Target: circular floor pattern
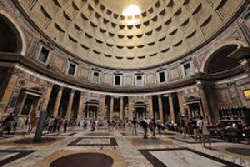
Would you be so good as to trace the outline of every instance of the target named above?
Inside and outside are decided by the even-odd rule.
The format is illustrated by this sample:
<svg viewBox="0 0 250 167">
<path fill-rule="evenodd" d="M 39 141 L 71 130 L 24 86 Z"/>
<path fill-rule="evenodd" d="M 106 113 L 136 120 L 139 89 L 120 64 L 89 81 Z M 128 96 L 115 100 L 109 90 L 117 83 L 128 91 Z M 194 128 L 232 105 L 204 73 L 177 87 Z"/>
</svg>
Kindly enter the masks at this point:
<svg viewBox="0 0 250 167">
<path fill-rule="evenodd" d="M 106 155 L 97 153 L 78 153 L 80 154 L 75 154 L 67 156 L 62 157 L 54 161 L 50 164 L 50 167 L 110 167 L 113 165 L 114 161 L 112 158 Z"/>
<path fill-rule="evenodd" d="M 233 153 L 245 156 L 250 156 L 250 149 L 242 148 L 238 148 L 228 147 L 230 148 L 226 148 L 225 150 Z"/>
</svg>

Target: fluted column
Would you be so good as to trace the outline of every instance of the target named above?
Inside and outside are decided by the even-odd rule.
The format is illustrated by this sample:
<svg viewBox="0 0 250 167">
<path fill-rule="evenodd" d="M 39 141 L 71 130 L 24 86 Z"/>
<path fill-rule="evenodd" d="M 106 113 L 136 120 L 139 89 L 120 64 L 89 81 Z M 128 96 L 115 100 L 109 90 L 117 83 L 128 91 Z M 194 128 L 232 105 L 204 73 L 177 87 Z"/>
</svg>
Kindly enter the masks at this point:
<svg viewBox="0 0 250 167">
<path fill-rule="evenodd" d="M 125 97 L 121 96 L 120 99 L 120 120 L 123 120 L 124 114 L 124 102 L 123 98 Z"/>
<path fill-rule="evenodd" d="M 114 111 L 114 96 L 111 96 L 110 103 L 110 120 L 113 120 L 113 117 L 114 113 L 113 115 Z"/>
<path fill-rule="evenodd" d="M 132 102 L 131 98 L 133 97 L 128 97 L 128 107 L 129 113 L 128 117 L 134 117 L 132 109 Z"/>
<path fill-rule="evenodd" d="M 70 117 L 71 115 L 73 100 L 74 100 L 75 90 L 71 89 L 69 100 L 66 113 L 66 116 Z"/>
<path fill-rule="evenodd" d="M 83 114 L 83 111 L 85 107 L 85 100 L 86 102 L 85 97 L 85 92 L 80 92 L 79 107 L 78 106 L 77 117 L 77 121 L 80 121 L 83 117 L 82 118 Z"/>
<path fill-rule="evenodd" d="M 174 108 L 173 97 L 171 93 L 169 95 L 168 93 L 169 101 L 170 113 L 170 117 L 171 121 L 175 122 L 175 112 Z"/>
<path fill-rule="evenodd" d="M 164 121 L 163 108 L 161 95 L 158 95 L 159 111 L 160 119 L 161 123 L 162 122 Z"/>
<path fill-rule="evenodd" d="M 153 97 L 152 96 L 148 96 L 149 112 L 149 117 L 152 118 L 153 118 L 154 115 L 153 110 L 153 98 L 152 100 Z"/>
<path fill-rule="evenodd" d="M 180 116 L 185 116 L 185 113 L 184 102 L 182 94 L 182 92 L 180 92 L 176 93 L 178 94 L 178 98 L 180 110 Z"/>
<path fill-rule="evenodd" d="M 105 97 L 107 96 L 103 95 L 102 94 L 101 101 L 101 120 L 102 118 L 103 120 L 106 115 L 105 111 L 106 107 L 105 102 Z"/>
<path fill-rule="evenodd" d="M 62 93 L 63 89 L 64 88 L 60 86 L 59 89 L 58 93 L 57 93 L 54 109 L 53 114 L 54 116 L 58 116 L 60 104 Z"/>
</svg>

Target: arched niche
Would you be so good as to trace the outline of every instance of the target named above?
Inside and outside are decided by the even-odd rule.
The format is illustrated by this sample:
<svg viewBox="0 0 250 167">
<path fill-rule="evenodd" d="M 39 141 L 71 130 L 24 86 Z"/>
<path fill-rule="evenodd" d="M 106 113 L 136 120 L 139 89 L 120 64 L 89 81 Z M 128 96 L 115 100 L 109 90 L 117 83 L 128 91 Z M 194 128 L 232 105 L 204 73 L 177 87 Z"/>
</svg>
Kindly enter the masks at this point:
<svg viewBox="0 0 250 167">
<path fill-rule="evenodd" d="M 19 31 L 18 31 L 13 23 L 5 16 L 1 14 L 0 15 L 0 52 L 16 53 L 20 53 L 22 49 L 22 42 Z"/>
<path fill-rule="evenodd" d="M 238 61 L 230 56 L 232 53 L 238 49 L 239 45 L 227 45 L 220 48 L 213 53 L 206 62 L 205 67 L 205 68 L 204 72 L 210 74 L 214 74 L 229 70 L 233 69 L 240 65 Z"/>
</svg>

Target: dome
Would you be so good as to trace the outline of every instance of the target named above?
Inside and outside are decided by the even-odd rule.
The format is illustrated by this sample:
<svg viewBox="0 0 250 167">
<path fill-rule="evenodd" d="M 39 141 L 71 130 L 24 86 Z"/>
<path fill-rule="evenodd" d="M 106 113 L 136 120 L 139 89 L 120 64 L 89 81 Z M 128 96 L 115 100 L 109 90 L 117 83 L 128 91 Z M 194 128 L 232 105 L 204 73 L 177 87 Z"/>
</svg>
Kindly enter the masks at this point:
<svg viewBox="0 0 250 167">
<path fill-rule="evenodd" d="M 191 53 L 213 38 L 228 21 L 236 14 L 244 0 L 220 0 L 216 1 L 212 0 L 197 0 L 193 1 L 187 0 L 105 0 L 48 0 L 28 1 L 18 0 L 20 4 L 30 18 L 53 43 L 63 48 L 78 59 L 104 68 L 129 70 L 134 69 L 148 69 L 175 61 Z M 135 9 L 127 10 L 131 5 L 138 8 L 137 14 Z"/>
</svg>

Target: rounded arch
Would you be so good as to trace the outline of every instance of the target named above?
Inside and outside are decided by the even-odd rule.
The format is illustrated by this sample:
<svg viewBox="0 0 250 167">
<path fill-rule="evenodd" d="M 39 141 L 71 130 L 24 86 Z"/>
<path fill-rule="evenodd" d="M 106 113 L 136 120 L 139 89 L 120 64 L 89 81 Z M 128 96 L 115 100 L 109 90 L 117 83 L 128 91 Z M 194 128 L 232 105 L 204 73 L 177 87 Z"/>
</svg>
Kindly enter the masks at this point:
<svg viewBox="0 0 250 167">
<path fill-rule="evenodd" d="M 134 103 L 136 104 L 134 105 L 146 105 L 144 101 L 138 101 Z"/>
<path fill-rule="evenodd" d="M 239 64 L 239 63 L 230 57 L 227 56 L 231 54 L 235 51 L 239 49 L 242 45 L 238 43 L 228 43 L 225 45 L 221 45 L 218 47 L 216 47 L 215 51 L 210 54 L 207 56 L 206 57 L 201 67 L 201 72 L 208 73 L 214 73 L 221 72 L 223 71 L 232 69 L 238 66 Z M 221 63 L 222 62 L 224 63 Z"/>
<path fill-rule="evenodd" d="M 0 31 L 0 35 L 1 39 L 6 39 L 0 41 L 0 52 L 8 52 L 15 53 L 23 55 L 25 55 L 26 50 L 25 37 L 24 33 L 21 30 L 21 29 L 16 22 L 9 14 L 2 10 L 0 10 L 0 20 L 1 24 Z"/>
</svg>

